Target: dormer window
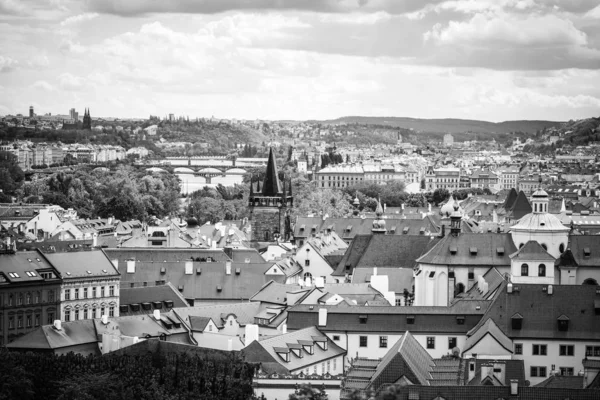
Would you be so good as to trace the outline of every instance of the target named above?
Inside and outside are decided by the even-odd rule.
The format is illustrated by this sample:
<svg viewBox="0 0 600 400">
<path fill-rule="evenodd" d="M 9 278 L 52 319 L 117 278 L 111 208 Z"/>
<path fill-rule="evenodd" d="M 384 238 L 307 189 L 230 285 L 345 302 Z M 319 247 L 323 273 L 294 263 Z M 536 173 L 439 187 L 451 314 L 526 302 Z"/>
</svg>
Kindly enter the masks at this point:
<svg viewBox="0 0 600 400">
<path fill-rule="evenodd" d="M 522 327 L 523 317 L 520 313 L 516 313 L 511 317 L 512 329 L 515 330 L 520 330 Z"/>
<path fill-rule="evenodd" d="M 274 347 L 275 352 L 280 356 L 283 361 L 288 362 L 290 361 L 290 350 L 287 348 L 280 348 L 276 347 L 275 349 Z"/>
<path fill-rule="evenodd" d="M 470 249 L 469 250 L 471 255 L 477 255 L 477 251 L 478 252 L 476 247 L 470 247 Z"/>
<path fill-rule="evenodd" d="M 558 319 L 558 330 L 561 331 L 568 331 L 569 323 L 569 318 L 563 314 Z"/>
<path fill-rule="evenodd" d="M 415 316 L 410 315 L 410 316 L 405 317 L 407 318 L 407 324 L 411 325 L 415 323 Z"/>
<path fill-rule="evenodd" d="M 546 268 L 545 264 L 540 264 L 538 268 L 538 276 L 541 277 L 545 277 L 546 275 Z"/>
<path fill-rule="evenodd" d="M 528 264 L 525 263 L 521 265 L 521 276 L 528 276 L 529 274 L 529 269 Z"/>
<path fill-rule="evenodd" d="M 457 247 L 453 246 L 452 245 L 449 249 L 450 253 L 453 255 L 457 254 Z"/>
<path fill-rule="evenodd" d="M 464 325 L 465 321 L 465 317 L 463 316 L 458 316 L 456 317 L 457 321 L 457 324 L 460 325 Z"/>
<path fill-rule="evenodd" d="M 497 254 L 500 256 L 504 255 L 505 250 L 504 247 L 498 247 L 497 250 Z"/>
<path fill-rule="evenodd" d="M 366 324 L 367 322 L 368 317 L 365 315 L 361 315 L 360 314 L 359 319 L 360 324 Z"/>
<path fill-rule="evenodd" d="M 408 234 L 409 230 L 409 227 L 404 227 L 403 230 L 403 234 Z"/>
<path fill-rule="evenodd" d="M 591 255 L 591 249 L 588 247 L 584 248 L 583 251 L 584 257 L 589 258 Z"/>
</svg>

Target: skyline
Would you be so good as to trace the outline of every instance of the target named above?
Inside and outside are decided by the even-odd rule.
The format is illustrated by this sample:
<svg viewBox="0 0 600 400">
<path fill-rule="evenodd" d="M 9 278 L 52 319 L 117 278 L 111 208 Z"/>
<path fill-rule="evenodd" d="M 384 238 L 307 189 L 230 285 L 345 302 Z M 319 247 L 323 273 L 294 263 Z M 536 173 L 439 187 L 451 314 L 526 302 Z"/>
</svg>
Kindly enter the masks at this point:
<svg viewBox="0 0 600 400">
<path fill-rule="evenodd" d="M 184 1 L 164 3 L 135 0 L 126 2 L 93 0 L 78 2 L 67 0 L 35 0 L 25 4 L 12 0 L 0 0 L 0 32 L 3 38 L 0 59 L 0 114 L 26 114 L 31 104 L 38 114 L 88 107 L 94 116 L 134 118 L 168 114 L 243 119 L 286 120 L 333 119 L 349 115 L 474 119 L 496 122 L 511 120 L 542 120 L 561 121 L 599 116 L 600 90 L 592 82 L 600 82 L 600 6 L 597 1 L 523 0 L 442 1 L 390 0 L 259 1 L 230 0 Z"/>
</svg>

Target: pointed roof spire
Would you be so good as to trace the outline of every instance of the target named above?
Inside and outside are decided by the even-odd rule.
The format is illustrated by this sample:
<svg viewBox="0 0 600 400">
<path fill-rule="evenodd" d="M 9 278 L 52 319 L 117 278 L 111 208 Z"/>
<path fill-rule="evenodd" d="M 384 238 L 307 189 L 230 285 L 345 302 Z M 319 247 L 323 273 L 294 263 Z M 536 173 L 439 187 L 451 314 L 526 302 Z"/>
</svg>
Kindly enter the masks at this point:
<svg viewBox="0 0 600 400">
<path fill-rule="evenodd" d="M 275 157 L 272 148 L 270 148 L 268 161 L 266 173 L 265 178 L 263 182 L 263 187 L 262 194 L 265 196 L 277 196 L 281 194 L 281 190 L 276 163 Z"/>
</svg>

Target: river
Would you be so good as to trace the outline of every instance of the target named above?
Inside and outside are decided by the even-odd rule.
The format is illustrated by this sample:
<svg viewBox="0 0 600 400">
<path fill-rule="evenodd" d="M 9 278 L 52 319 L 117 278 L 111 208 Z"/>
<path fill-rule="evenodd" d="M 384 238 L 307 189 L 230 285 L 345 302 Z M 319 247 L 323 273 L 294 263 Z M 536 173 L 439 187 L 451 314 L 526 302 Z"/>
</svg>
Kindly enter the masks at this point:
<svg viewBox="0 0 600 400">
<path fill-rule="evenodd" d="M 234 184 L 241 184 L 243 180 L 243 175 L 231 175 L 212 177 L 211 179 L 211 183 L 207 184 L 205 178 L 200 176 L 196 176 L 192 174 L 175 174 L 181 181 L 181 193 L 186 194 L 194 192 L 194 191 L 201 190 L 204 186 L 213 187 L 217 186 L 219 183 L 225 186 L 234 186 Z"/>
</svg>

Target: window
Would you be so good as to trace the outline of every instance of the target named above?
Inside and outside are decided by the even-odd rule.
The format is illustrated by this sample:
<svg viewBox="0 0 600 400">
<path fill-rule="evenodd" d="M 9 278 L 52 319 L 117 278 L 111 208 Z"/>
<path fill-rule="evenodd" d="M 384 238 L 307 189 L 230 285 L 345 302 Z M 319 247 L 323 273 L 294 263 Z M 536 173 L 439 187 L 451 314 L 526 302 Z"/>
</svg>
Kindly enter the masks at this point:
<svg viewBox="0 0 600 400">
<path fill-rule="evenodd" d="M 65 322 L 69 322 L 70 320 L 70 312 L 69 310 L 65 310 L 64 314 L 64 318 Z"/>
<path fill-rule="evenodd" d="M 114 306 L 110 306 L 109 309 L 109 317 L 114 317 L 115 306 L 114 308 Z"/>
<path fill-rule="evenodd" d="M 74 291 L 75 297 L 74 297 L 76 300 L 79 299 L 79 290 L 77 287 Z"/>
<path fill-rule="evenodd" d="M 411 324 L 411 325 L 415 323 L 415 317 L 413 316 L 407 316 L 407 324 Z"/>
<path fill-rule="evenodd" d="M 427 337 L 426 342 L 427 343 L 426 348 L 429 349 L 435 349 L 435 337 Z"/>
<path fill-rule="evenodd" d="M 395 301 L 395 306 L 401 306 L 402 304 L 402 299 L 400 298 L 396 298 Z"/>
<path fill-rule="evenodd" d="M 449 337 L 448 340 L 448 349 L 455 349 L 453 348 L 457 347 L 457 338 L 455 337 Z"/>
<path fill-rule="evenodd" d="M 91 313 L 91 318 L 96 318 L 97 313 L 97 309 L 96 308 L 92 308 Z"/>
<path fill-rule="evenodd" d="M 529 271 L 528 264 L 522 264 L 521 267 L 521 276 L 528 276 Z"/>
<path fill-rule="evenodd" d="M 537 344 L 533 344 L 532 347 L 532 354 L 535 355 L 540 355 L 544 356 L 547 355 L 547 345 Z"/>
<path fill-rule="evenodd" d="M 365 315 L 359 315 L 359 323 L 362 324 L 366 324 L 367 322 L 368 317 Z"/>
<path fill-rule="evenodd" d="M 48 301 L 50 302 L 54 302 L 54 291 L 52 290 L 51 289 L 48 293 Z"/>
<path fill-rule="evenodd" d="M 307 259 L 305 261 L 305 267 L 309 267 L 310 265 L 310 261 L 311 260 Z"/>
<path fill-rule="evenodd" d="M 586 346 L 586 350 L 585 355 L 588 356 L 600 356 L 600 346 Z"/>
<path fill-rule="evenodd" d="M 388 344 L 388 337 L 386 336 L 380 336 L 379 339 L 379 347 L 382 348 L 387 348 Z"/>
<path fill-rule="evenodd" d="M 574 356 L 574 345 L 560 345 L 559 348 L 559 355 L 562 356 Z"/>
<path fill-rule="evenodd" d="M 22 316 L 18 316 L 17 319 L 17 328 L 23 328 L 23 318 Z"/>
<path fill-rule="evenodd" d="M 115 286 L 110 286 L 109 289 L 109 296 L 111 297 L 115 296 Z"/>
<path fill-rule="evenodd" d="M 88 288 L 84 288 L 83 291 L 83 298 L 86 299 L 88 298 Z"/>
<path fill-rule="evenodd" d="M 522 355 L 523 353 L 523 345 L 519 343 L 516 343 L 514 347 L 514 353 L 517 355 Z"/>
<path fill-rule="evenodd" d="M 9 317 L 8 327 L 9 329 L 13 329 L 15 328 L 14 323 L 14 317 L 12 316 Z"/>
<path fill-rule="evenodd" d="M 338 335 L 334 335 L 333 338 L 334 341 L 338 341 L 340 340 L 340 336 Z"/>
<path fill-rule="evenodd" d="M 94 298 L 96 297 L 96 287 L 92 287 L 92 293 L 91 297 Z"/>
<path fill-rule="evenodd" d="M 11 293 L 8 298 L 8 306 L 13 306 L 13 296 Z"/>
<path fill-rule="evenodd" d="M 100 315 L 101 317 L 105 315 L 105 307 L 101 307 L 101 310 L 100 308 L 101 313 Z"/>
<path fill-rule="evenodd" d="M 560 374 L 564 376 L 573 376 L 574 374 L 574 368 L 572 367 L 560 367 Z"/>
<path fill-rule="evenodd" d="M 49 312 L 47 315 L 47 324 L 53 324 L 53 323 L 55 319 L 54 314 L 53 312 Z"/>
<path fill-rule="evenodd" d="M 69 289 L 65 289 L 65 300 L 70 300 L 71 298 L 71 290 Z"/>
<path fill-rule="evenodd" d="M 35 292 L 34 303 L 36 304 L 40 303 L 40 292 L 38 291 Z"/>
<path fill-rule="evenodd" d="M 36 327 L 40 325 L 40 315 L 38 314 L 36 314 L 34 318 L 34 324 Z"/>
<path fill-rule="evenodd" d="M 464 325 L 465 321 L 465 317 L 463 316 L 458 316 L 457 319 L 457 324 L 460 325 Z"/>
<path fill-rule="evenodd" d="M 19 306 L 23 304 L 23 295 L 21 294 L 19 294 L 17 298 L 17 306 Z"/>
<path fill-rule="evenodd" d="M 26 303 L 27 305 L 31 304 L 31 302 L 32 298 L 30 293 L 27 293 L 26 296 Z"/>
<path fill-rule="evenodd" d="M 74 315 L 74 320 L 76 321 L 80 319 L 79 317 L 80 315 L 79 310 L 75 310 Z"/>
<path fill-rule="evenodd" d="M 31 315 L 27 315 L 26 320 L 26 326 L 27 328 L 31 328 L 32 324 L 32 317 Z"/>
<path fill-rule="evenodd" d="M 366 336 L 360 336 L 359 339 L 359 347 L 367 347 L 368 339 L 368 337 Z"/>
<path fill-rule="evenodd" d="M 532 366 L 530 369 L 530 376 L 533 377 L 546 377 L 546 367 L 538 367 Z"/>
<path fill-rule="evenodd" d="M 545 264 L 540 264 L 538 268 L 538 276 L 543 277 L 547 276 L 546 275 L 546 268 Z"/>
<path fill-rule="evenodd" d="M 104 287 L 100 287 L 100 297 L 104 297 L 105 292 L 105 288 Z"/>
<path fill-rule="evenodd" d="M 88 319 L 88 309 L 84 309 L 83 314 L 83 319 Z"/>
<path fill-rule="evenodd" d="M 327 372 L 330 372 L 330 360 L 328 360 L 327 363 Z"/>
</svg>

